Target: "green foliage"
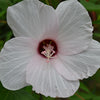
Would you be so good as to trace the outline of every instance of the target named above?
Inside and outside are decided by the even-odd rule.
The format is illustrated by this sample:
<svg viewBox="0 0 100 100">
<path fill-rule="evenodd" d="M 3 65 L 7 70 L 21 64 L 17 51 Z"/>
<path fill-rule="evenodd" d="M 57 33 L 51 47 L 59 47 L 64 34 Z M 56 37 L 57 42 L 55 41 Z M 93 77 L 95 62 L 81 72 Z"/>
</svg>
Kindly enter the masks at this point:
<svg viewBox="0 0 100 100">
<path fill-rule="evenodd" d="M 35 96 L 32 95 L 32 89 L 29 91 L 25 90 L 25 88 L 24 88 L 20 90 L 15 91 L 11 91 L 6 89 L 0 84 L 0 100 L 36 100 Z M 30 87 L 26 87 L 29 88 L 30 90 Z M 37 98 L 37 100 L 38 100 L 38 99 Z"/>
<path fill-rule="evenodd" d="M 0 7 L 3 11 L 4 10 L 8 8 L 8 6 L 12 5 L 11 1 L 9 0 L 0 0 Z"/>
<path fill-rule="evenodd" d="M 80 89 L 84 90 L 85 92 L 90 93 L 90 91 L 86 85 L 84 83 L 80 82 Z"/>
<path fill-rule="evenodd" d="M 39 0 L 45 3 L 46 4 L 50 5 L 55 8 L 57 7 L 60 2 L 60 0 Z"/>
<path fill-rule="evenodd" d="M 100 11 L 100 4 L 96 4 L 93 2 L 88 2 L 85 0 L 80 0 L 80 2 L 84 5 L 87 10 L 92 11 Z M 96 1 L 98 0 L 94 0 Z M 90 1 L 91 1 L 92 0 L 90 0 Z"/>
<path fill-rule="evenodd" d="M 43 96 L 42 99 L 43 100 L 56 100 L 56 98 L 47 97 Z"/>
<path fill-rule="evenodd" d="M 94 95 L 93 100 L 100 100 L 100 96 L 95 96 Z"/>
</svg>

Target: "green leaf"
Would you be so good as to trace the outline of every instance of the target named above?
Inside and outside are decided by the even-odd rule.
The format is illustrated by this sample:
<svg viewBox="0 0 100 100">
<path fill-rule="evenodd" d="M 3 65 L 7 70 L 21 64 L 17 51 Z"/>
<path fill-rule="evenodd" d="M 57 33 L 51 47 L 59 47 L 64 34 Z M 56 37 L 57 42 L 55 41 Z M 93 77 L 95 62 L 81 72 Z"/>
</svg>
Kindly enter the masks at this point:
<svg viewBox="0 0 100 100">
<path fill-rule="evenodd" d="M 15 4 L 22 1 L 24 0 L 12 0 L 12 3 Z"/>
<path fill-rule="evenodd" d="M 42 2 L 46 4 L 48 4 L 52 6 L 54 8 L 56 8 L 60 2 L 60 0 L 39 0 Z"/>
<path fill-rule="evenodd" d="M 2 40 L 0 40 L 0 51 L 3 47 L 4 41 Z"/>
<path fill-rule="evenodd" d="M 25 90 L 30 93 L 32 92 L 32 86 L 29 86 L 25 87 Z"/>
<path fill-rule="evenodd" d="M 42 96 L 43 100 L 56 100 L 56 98 L 54 98 Z"/>
<path fill-rule="evenodd" d="M 11 0 L 0 0 L 0 8 L 3 10 L 5 10 L 9 7 L 7 6 L 11 6 L 13 4 L 9 1 Z"/>
<path fill-rule="evenodd" d="M 60 2 L 60 0 L 51 0 L 51 4 L 55 9 L 57 7 Z"/>
<path fill-rule="evenodd" d="M 100 33 L 94 33 L 93 36 L 95 38 L 100 38 Z"/>
<path fill-rule="evenodd" d="M 100 20 L 95 20 L 97 21 L 93 21 L 93 24 L 100 24 Z"/>
<path fill-rule="evenodd" d="M 35 99 L 36 100 L 40 100 L 41 96 L 41 95 L 36 93 L 33 91 L 32 90 L 32 94 Z"/>
<path fill-rule="evenodd" d="M 3 15 L 7 12 L 5 11 L 1 11 L 0 13 L 0 17 L 5 16 Z"/>
<path fill-rule="evenodd" d="M 89 89 L 87 87 L 84 83 L 80 82 L 80 89 L 84 90 L 85 92 L 90 93 Z"/>
<path fill-rule="evenodd" d="M 0 100 L 36 100 L 35 97 L 33 97 L 31 93 L 28 93 L 27 90 L 26 92 L 24 88 L 20 90 L 15 91 L 11 91 L 4 88 L 3 87 L 0 83 Z"/>
<path fill-rule="evenodd" d="M 10 38 L 11 40 L 12 35 L 13 36 L 12 32 L 8 32 L 6 36 L 6 40 L 7 42 Z"/>
<path fill-rule="evenodd" d="M 87 10 L 92 11 L 100 11 L 100 5 L 98 3 L 98 5 L 91 2 L 87 2 L 86 0 L 81 0 L 79 1 L 83 4 L 81 5 L 84 5 Z"/>
<path fill-rule="evenodd" d="M 100 96 L 95 96 L 94 95 L 93 100 L 100 100 Z"/>
<path fill-rule="evenodd" d="M 75 95 L 74 95 L 70 97 L 69 96 L 69 100 L 82 100 L 80 98 Z"/>
<path fill-rule="evenodd" d="M 79 92 L 79 95 L 85 99 L 86 100 L 90 100 L 94 97 L 93 96 L 90 92 L 89 94 L 83 92 Z"/>
</svg>

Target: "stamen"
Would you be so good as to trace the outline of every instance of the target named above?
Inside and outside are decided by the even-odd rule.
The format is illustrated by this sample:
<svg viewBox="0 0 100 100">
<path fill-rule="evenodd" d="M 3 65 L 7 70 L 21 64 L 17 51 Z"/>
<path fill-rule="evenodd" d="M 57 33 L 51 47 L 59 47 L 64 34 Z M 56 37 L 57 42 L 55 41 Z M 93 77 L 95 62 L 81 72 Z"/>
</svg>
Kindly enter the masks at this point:
<svg viewBox="0 0 100 100">
<path fill-rule="evenodd" d="M 40 53 L 43 54 L 46 58 L 47 56 L 47 61 L 48 63 L 50 58 L 54 58 L 55 57 L 51 57 L 55 54 L 54 47 L 52 45 L 48 44 L 46 45 L 48 46 L 43 46 L 44 49 L 45 50 Z"/>
<path fill-rule="evenodd" d="M 37 49 L 39 54 L 42 55 L 40 56 L 44 58 L 48 61 L 46 62 L 49 62 L 51 58 L 55 58 L 58 52 L 58 50 L 57 45 L 55 41 L 51 39 L 46 39 L 42 40 L 39 44 Z"/>
</svg>

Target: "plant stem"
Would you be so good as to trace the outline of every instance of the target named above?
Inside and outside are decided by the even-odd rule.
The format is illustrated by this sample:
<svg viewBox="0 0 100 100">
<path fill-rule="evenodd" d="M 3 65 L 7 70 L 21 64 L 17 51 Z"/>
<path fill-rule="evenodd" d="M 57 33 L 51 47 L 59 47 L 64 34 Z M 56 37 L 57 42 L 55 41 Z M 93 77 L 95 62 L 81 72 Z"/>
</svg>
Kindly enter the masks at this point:
<svg viewBox="0 0 100 100">
<path fill-rule="evenodd" d="M 76 96 L 82 100 L 85 100 L 83 97 L 76 93 L 75 94 Z"/>
</svg>

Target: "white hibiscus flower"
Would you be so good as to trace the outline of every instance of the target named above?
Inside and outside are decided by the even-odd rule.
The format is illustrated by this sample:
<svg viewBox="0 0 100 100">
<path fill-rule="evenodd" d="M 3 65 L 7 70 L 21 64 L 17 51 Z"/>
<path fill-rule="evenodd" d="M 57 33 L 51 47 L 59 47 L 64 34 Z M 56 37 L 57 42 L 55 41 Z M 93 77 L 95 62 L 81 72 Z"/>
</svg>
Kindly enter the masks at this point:
<svg viewBox="0 0 100 100">
<path fill-rule="evenodd" d="M 76 0 L 68 0 L 63 2 L 59 4 L 56 10 L 55 10 L 50 6 L 44 4 L 37 0 L 25 0 L 15 5 L 8 8 L 7 15 L 7 20 L 9 25 L 13 31 L 15 38 L 14 38 L 10 40 L 5 44 L 3 49 L 1 50 L 0 59 L 0 79 L 4 87 L 11 90 L 16 90 L 24 87 L 28 85 L 32 85 L 33 86 L 33 90 L 46 96 L 57 97 L 68 97 L 72 95 L 76 92 L 79 87 L 79 80 L 93 75 L 100 67 L 100 46 L 98 42 L 94 40 L 92 40 L 92 31 L 93 29 L 90 17 L 89 17 L 88 13 L 84 7 Z"/>
</svg>

